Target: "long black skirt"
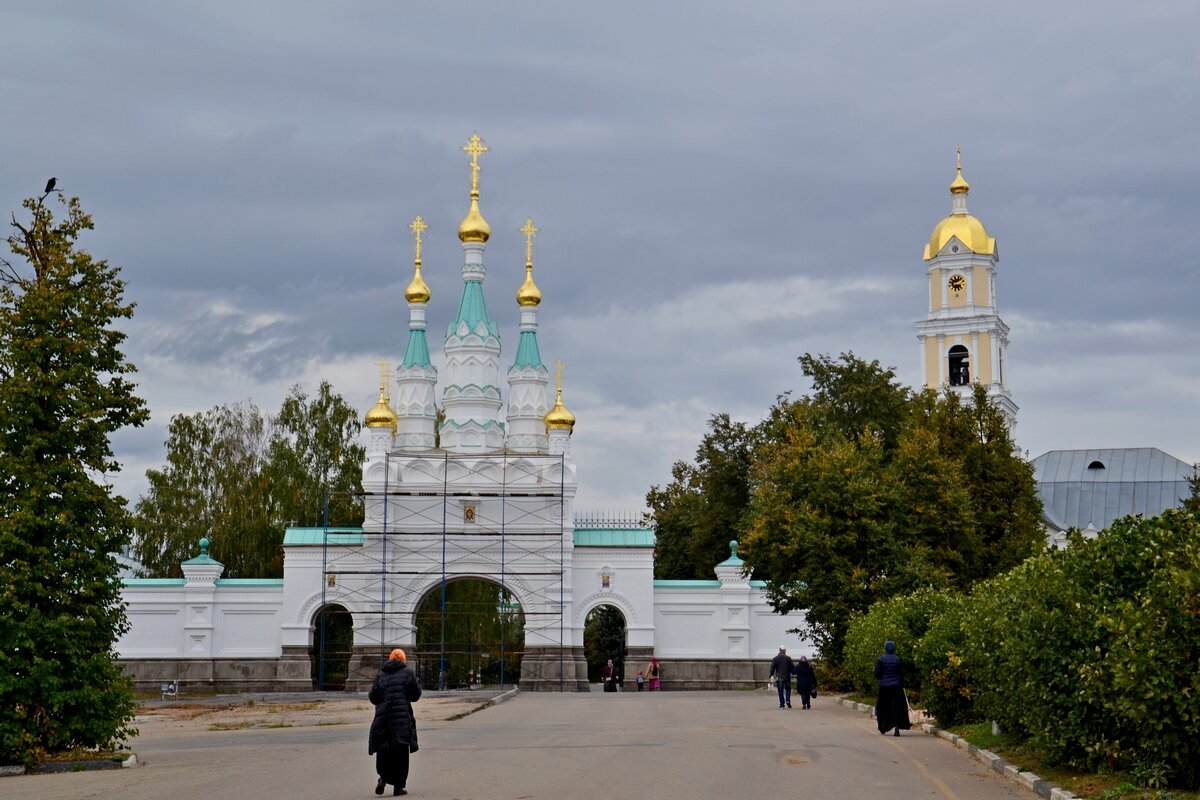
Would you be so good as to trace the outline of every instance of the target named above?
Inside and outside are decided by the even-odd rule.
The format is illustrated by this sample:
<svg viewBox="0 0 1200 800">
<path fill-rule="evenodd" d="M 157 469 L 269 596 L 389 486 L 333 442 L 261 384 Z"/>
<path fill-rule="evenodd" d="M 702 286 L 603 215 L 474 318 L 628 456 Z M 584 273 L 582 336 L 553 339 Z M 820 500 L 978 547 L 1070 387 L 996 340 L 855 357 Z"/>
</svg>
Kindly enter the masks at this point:
<svg viewBox="0 0 1200 800">
<path fill-rule="evenodd" d="M 907 700 L 902 687 L 880 687 L 877 704 L 875 710 L 878 728 L 881 733 L 887 733 L 893 729 L 906 730 L 911 728 L 908 712 Z"/>
<path fill-rule="evenodd" d="M 376 766 L 377 774 L 388 784 L 401 788 L 405 788 L 409 771 L 410 758 L 409 745 L 402 744 L 397 746 L 382 749 L 376 752 Z"/>
</svg>

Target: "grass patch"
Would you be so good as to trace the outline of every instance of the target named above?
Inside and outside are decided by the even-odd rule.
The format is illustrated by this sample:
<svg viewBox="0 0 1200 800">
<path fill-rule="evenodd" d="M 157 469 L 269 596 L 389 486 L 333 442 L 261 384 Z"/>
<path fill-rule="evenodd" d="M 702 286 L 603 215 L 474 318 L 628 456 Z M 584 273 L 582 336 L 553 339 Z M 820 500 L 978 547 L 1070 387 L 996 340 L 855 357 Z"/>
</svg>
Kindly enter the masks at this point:
<svg viewBox="0 0 1200 800">
<path fill-rule="evenodd" d="M 235 722 L 219 722 L 213 723 L 208 726 L 208 731 L 228 731 L 246 729 L 251 727 L 255 724 L 250 721 L 239 721 Z"/>
<path fill-rule="evenodd" d="M 1013 735 L 1004 733 L 994 734 L 989 721 L 955 726 L 947 729 L 979 748 L 993 752 L 1020 769 L 1033 772 L 1048 781 L 1089 800 L 1200 800 L 1200 792 L 1173 790 L 1160 790 L 1137 787 L 1129 774 L 1115 771 L 1097 774 L 1079 772 L 1063 766 L 1049 764 L 1045 754 Z"/>
<path fill-rule="evenodd" d="M 284 722 L 275 722 L 271 723 L 266 723 L 258 727 L 266 729 L 290 728 L 294 726 L 290 723 Z"/>
<path fill-rule="evenodd" d="M 345 720 L 332 720 L 328 721 L 320 721 L 316 723 L 316 726 L 336 726 L 354 724 L 349 721 Z"/>
<path fill-rule="evenodd" d="M 62 763 L 92 761 L 103 761 L 124 762 L 133 754 L 129 751 L 98 750 L 78 748 L 73 750 L 47 753 L 40 760 L 44 763 Z"/>
</svg>

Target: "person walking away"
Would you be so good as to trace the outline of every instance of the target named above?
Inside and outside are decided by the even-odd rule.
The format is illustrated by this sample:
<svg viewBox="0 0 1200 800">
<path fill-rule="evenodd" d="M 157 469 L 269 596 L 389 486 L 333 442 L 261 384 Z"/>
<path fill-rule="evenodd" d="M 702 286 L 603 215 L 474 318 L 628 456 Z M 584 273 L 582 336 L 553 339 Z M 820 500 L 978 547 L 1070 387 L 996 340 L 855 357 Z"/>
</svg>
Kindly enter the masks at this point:
<svg viewBox="0 0 1200 800">
<path fill-rule="evenodd" d="M 656 657 L 652 657 L 647 669 L 648 683 L 648 691 L 654 691 L 661 690 L 661 665 Z"/>
<path fill-rule="evenodd" d="M 874 669 L 874 676 L 878 682 L 878 698 L 876 708 L 877 725 L 880 733 L 885 734 L 894 729 L 894 735 L 899 736 L 901 731 L 910 729 L 911 725 L 908 715 L 907 701 L 903 687 L 901 659 L 895 654 L 895 643 L 888 640 L 885 644 L 885 652 L 877 659 Z"/>
<path fill-rule="evenodd" d="M 801 655 L 795 667 L 796 690 L 799 694 L 802 702 L 802 709 L 811 709 L 811 697 L 816 696 L 816 681 L 814 669 L 805 656 Z"/>
<path fill-rule="evenodd" d="M 406 653 L 397 647 L 392 652 L 374 680 L 368 696 L 375 709 L 369 735 L 369 754 L 376 755 L 376 770 L 379 776 L 374 793 L 382 795 L 388 783 L 394 786 L 393 795 L 405 795 L 409 768 L 410 752 L 416 752 L 418 748 L 416 727 L 412 704 L 420 699 L 422 691 L 413 671 L 406 663 Z"/>
<path fill-rule="evenodd" d="M 617 683 L 619 676 L 618 671 L 611 658 L 603 669 L 603 692 L 617 692 Z"/>
<path fill-rule="evenodd" d="M 791 708 L 791 685 L 794 666 L 792 659 L 786 654 L 786 646 L 780 645 L 779 652 L 771 662 L 770 677 L 774 679 L 778 694 L 780 709 Z"/>
</svg>

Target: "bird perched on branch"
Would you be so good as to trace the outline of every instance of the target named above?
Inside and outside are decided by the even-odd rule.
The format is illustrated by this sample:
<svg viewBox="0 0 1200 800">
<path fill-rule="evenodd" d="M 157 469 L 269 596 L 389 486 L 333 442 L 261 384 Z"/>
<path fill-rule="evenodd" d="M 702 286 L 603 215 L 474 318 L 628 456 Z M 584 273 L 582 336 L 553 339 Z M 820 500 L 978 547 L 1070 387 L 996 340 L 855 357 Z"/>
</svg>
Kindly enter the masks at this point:
<svg viewBox="0 0 1200 800">
<path fill-rule="evenodd" d="M 51 177 L 47 182 L 45 187 L 44 194 L 48 194 L 56 190 L 57 177 Z"/>
</svg>

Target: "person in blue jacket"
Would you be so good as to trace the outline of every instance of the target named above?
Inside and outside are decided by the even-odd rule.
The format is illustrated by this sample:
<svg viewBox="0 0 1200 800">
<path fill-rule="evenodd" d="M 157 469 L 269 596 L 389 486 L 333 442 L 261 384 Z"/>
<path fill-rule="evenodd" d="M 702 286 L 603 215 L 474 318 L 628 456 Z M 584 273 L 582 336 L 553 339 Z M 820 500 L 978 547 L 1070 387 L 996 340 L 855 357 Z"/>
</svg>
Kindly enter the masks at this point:
<svg viewBox="0 0 1200 800">
<path fill-rule="evenodd" d="M 899 737 L 900 731 L 910 729 L 907 700 L 903 687 L 901 659 L 895 654 L 896 647 L 893 641 L 886 641 L 885 652 L 877 659 L 874 669 L 874 676 L 878 683 L 878 698 L 875 711 L 878 729 L 882 735 L 894 730 L 894 735 Z"/>
</svg>

